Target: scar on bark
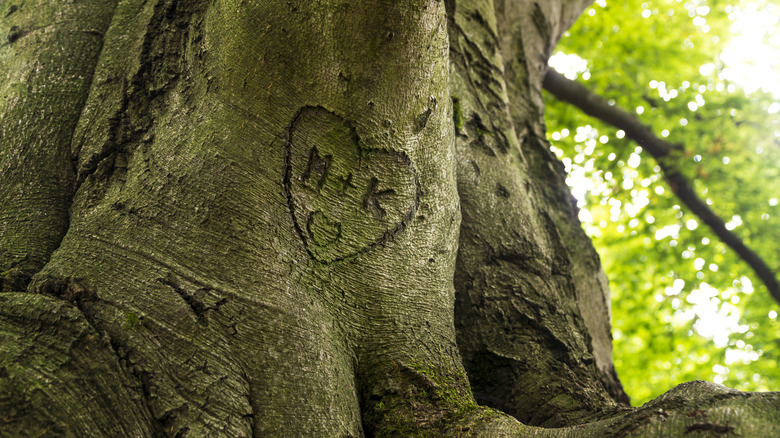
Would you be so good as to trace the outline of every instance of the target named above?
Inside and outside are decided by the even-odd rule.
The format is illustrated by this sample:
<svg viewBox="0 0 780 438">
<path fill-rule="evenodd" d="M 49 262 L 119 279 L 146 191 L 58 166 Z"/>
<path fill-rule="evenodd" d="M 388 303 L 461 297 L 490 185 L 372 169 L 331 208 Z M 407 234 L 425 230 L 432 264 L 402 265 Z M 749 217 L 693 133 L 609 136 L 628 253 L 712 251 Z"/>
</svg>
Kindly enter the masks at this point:
<svg viewBox="0 0 780 438">
<path fill-rule="evenodd" d="M 511 194 L 510 193 L 508 189 L 503 185 L 501 183 L 497 183 L 496 188 L 496 195 L 500 197 L 505 199 L 509 198 Z"/>
<path fill-rule="evenodd" d="M 194 292 L 190 292 L 185 289 L 174 275 L 169 273 L 167 277 L 159 278 L 158 281 L 174 290 L 184 301 L 192 311 L 199 323 L 204 325 L 208 325 L 208 317 L 210 311 L 218 310 L 229 299 L 223 298 L 211 306 L 204 303 L 201 296 L 203 292 L 209 291 L 204 288 L 199 288 Z"/>
<path fill-rule="evenodd" d="M 83 280 L 75 277 L 58 277 L 50 276 L 41 280 L 37 280 L 34 288 L 36 293 L 50 295 L 72 303 L 84 313 L 84 306 L 86 302 L 97 300 L 97 294 L 91 289 L 83 284 Z"/>
</svg>

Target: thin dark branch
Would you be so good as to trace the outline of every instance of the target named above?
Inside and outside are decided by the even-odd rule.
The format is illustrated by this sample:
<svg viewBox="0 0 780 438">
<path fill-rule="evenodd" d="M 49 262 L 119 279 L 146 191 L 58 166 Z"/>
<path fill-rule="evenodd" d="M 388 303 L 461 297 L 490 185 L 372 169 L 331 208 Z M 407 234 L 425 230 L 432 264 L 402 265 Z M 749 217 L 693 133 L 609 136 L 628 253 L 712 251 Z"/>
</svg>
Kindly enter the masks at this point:
<svg viewBox="0 0 780 438">
<path fill-rule="evenodd" d="M 550 68 L 544 78 L 543 87 L 560 100 L 572 104 L 587 114 L 624 131 L 627 137 L 633 140 L 657 160 L 670 187 L 680 200 L 684 204 L 709 227 L 720 240 L 734 250 L 740 258 L 748 264 L 767 288 L 775 300 L 780 304 L 780 287 L 774 273 L 759 255 L 745 245 L 743 241 L 734 233 L 726 228 L 724 221 L 710 209 L 708 205 L 700 199 L 685 176 L 681 172 L 671 153 L 684 149 L 679 145 L 672 144 L 657 137 L 648 126 L 644 125 L 633 115 L 609 103 L 582 85 L 566 78 Z"/>
</svg>

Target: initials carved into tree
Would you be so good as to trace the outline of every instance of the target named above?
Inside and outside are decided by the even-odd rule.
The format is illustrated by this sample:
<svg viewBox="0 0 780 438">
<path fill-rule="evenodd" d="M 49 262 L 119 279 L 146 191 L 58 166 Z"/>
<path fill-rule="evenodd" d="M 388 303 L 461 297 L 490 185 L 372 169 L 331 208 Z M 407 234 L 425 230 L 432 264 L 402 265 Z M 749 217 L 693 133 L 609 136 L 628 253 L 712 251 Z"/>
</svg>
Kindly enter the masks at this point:
<svg viewBox="0 0 780 438">
<path fill-rule="evenodd" d="M 321 107 L 303 107 L 293 120 L 289 128 L 284 186 L 294 225 L 309 254 L 315 259 L 326 263 L 345 259 L 367 251 L 402 231 L 406 222 L 414 216 L 419 192 L 416 173 L 411 161 L 403 152 L 367 147 L 361 144 L 355 128 L 343 118 Z"/>
</svg>

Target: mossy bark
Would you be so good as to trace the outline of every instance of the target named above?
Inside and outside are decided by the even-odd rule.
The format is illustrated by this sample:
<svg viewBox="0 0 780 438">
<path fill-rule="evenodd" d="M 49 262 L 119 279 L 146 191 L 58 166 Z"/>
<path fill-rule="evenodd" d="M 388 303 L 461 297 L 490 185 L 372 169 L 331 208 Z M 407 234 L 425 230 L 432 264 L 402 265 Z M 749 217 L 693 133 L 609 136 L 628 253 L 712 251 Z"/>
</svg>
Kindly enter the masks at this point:
<svg viewBox="0 0 780 438">
<path fill-rule="evenodd" d="M 70 151 L 70 138 L 88 93 L 91 78 L 114 7 L 113 1 L 93 0 L 84 2 L 6 1 L 0 4 L 0 131 L 0 291 L 24 289 L 33 275 L 45 264 L 52 251 L 57 248 L 68 226 L 68 215 L 74 183 L 74 175 Z"/>
<path fill-rule="evenodd" d="M 0 32 L 10 32 L 0 52 L 3 65 L 0 144 L 0 266 L 3 270 L 0 314 L 0 436 L 603 436 L 612 429 L 657 437 L 675 430 L 710 433 L 772 428 L 778 397 L 737 393 L 702 385 L 688 386 L 646 408 L 633 411 L 614 402 L 622 392 L 610 369 L 606 290 L 598 260 L 579 227 L 558 173 L 543 170 L 556 163 L 544 150 L 540 84 L 546 53 L 584 5 L 580 2 L 426 1 L 247 1 L 125 0 L 115 3 L 40 3 L 40 17 L 27 4 L 3 4 Z"/>
</svg>

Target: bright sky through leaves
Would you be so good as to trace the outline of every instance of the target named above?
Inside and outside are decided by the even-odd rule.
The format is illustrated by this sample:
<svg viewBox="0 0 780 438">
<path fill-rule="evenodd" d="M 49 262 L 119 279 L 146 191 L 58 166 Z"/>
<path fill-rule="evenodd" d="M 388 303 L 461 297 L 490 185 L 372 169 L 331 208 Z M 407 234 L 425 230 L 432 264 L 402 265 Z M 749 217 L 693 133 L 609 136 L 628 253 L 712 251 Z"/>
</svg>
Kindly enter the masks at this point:
<svg viewBox="0 0 780 438">
<path fill-rule="evenodd" d="M 780 100 L 780 9 L 778 5 L 747 1 L 737 5 L 730 5 L 725 8 L 732 23 L 730 30 L 733 36 L 719 56 L 718 60 L 703 64 L 699 68 L 699 72 L 704 76 L 715 74 L 721 79 L 737 83 L 748 94 L 760 89 L 772 94 Z M 558 51 L 549 59 L 549 65 L 569 79 L 575 79 L 581 76 L 585 81 L 590 78 L 586 61 L 575 54 L 568 54 Z M 709 32 L 709 27 L 706 23 L 706 17 L 710 11 L 709 6 L 695 6 L 698 2 L 686 2 L 694 25 Z M 676 98 L 677 90 L 671 90 L 667 93 L 664 87 L 659 90 L 662 97 Z M 649 9 L 642 9 L 642 18 L 648 18 L 654 13 Z M 770 113 L 780 112 L 780 103 L 771 107 Z M 606 0 L 600 0 L 595 3 L 602 7 L 606 7 Z M 591 8 L 588 15 L 595 15 L 597 9 Z M 715 35 L 711 37 L 716 41 L 722 37 Z M 658 82 L 650 85 L 653 89 L 658 86 Z"/>
<path fill-rule="evenodd" d="M 733 23 L 730 30 L 735 36 L 719 56 L 725 67 L 719 74 L 721 78 L 732 81 L 742 86 L 748 95 L 758 89 L 774 94 L 775 99 L 780 99 L 780 6 L 768 4 L 760 8 L 758 2 L 744 2 L 738 6 L 731 7 L 730 19 L 733 15 Z M 714 69 L 715 65 L 704 64 L 700 70 L 705 76 L 707 70 Z M 776 113 L 780 108 L 780 104 L 771 108 Z"/>
</svg>

